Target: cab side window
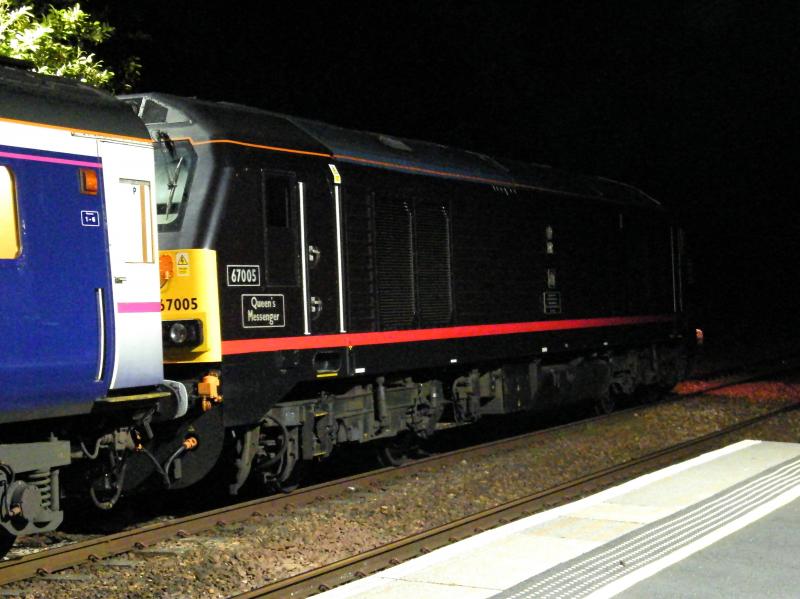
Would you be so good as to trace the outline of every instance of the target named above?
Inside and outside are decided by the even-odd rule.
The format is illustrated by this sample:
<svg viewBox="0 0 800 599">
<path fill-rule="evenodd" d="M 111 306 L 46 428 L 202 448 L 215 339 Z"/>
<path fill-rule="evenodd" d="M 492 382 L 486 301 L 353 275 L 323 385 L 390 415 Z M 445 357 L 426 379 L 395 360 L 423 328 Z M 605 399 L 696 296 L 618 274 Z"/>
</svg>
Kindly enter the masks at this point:
<svg viewBox="0 0 800 599">
<path fill-rule="evenodd" d="M 6 166 L 0 166 L 0 260 L 17 258 L 21 250 L 20 230 L 14 176 L 10 168 Z"/>
</svg>

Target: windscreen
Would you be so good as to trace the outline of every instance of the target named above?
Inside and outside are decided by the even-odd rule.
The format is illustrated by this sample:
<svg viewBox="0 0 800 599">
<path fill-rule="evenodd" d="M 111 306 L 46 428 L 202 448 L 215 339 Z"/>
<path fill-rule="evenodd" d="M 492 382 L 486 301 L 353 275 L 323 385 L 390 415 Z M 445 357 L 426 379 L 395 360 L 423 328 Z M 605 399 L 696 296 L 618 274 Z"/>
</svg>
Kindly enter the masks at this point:
<svg viewBox="0 0 800 599">
<path fill-rule="evenodd" d="M 196 155 L 189 141 L 173 141 L 165 133 L 159 133 L 156 148 L 156 188 L 157 222 L 160 231 L 176 231 L 180 229 L 189 195 L 191 183 L 196 163 Z"/>
</svg>

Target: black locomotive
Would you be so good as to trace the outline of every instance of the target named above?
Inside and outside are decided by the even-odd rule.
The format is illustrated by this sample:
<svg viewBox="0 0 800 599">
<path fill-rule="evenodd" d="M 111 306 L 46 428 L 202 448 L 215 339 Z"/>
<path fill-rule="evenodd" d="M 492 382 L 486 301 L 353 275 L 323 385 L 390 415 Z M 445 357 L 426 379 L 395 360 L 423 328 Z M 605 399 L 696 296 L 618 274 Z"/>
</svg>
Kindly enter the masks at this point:
<svg viewBox="0 0 800 599">
<path fill-rule="evenodd" d="M 604 179 L 576 175 L 429 143 L 351 130 L 237 105 L 148 93 L 124 98 L 145 122 L 157 146 L 158 213 L 166 374 L 186 384 L 209 408 L 193 427 L 201 445 L 206 435 L 234 467 L 230 488 L 235 493 L 252 471 L 273 486 L 290 486 L 297 464 L 327 456 L 339 444 L 375 442 L 389 461 L 398 458 L 409 441 L 430 436 L 444 423 L 470 423 L 486 415 L 542 410 L 590 401 L 609 411 L 616 397 L 642 389 L 669 389 L 684 375 L 690 339 L 683 306 L 684 251 L 681 231 L 658 202 L 630 186 Z M 202 462 L 186 455 L 183 467 L 194 481 L 215 463 L 206 450 Z"/>
</svg>

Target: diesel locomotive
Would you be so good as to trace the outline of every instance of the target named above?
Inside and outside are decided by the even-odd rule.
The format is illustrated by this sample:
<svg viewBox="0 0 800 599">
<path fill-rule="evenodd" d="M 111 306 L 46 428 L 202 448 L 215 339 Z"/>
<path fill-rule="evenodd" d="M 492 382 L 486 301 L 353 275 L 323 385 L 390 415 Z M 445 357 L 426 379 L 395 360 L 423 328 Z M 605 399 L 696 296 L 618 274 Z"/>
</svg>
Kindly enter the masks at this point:
<svg viewBox="0 0 800 599">
<path fill-rule="evenodd" d="M 588 401 L 609 412 L 617 398 L 641 390 L 670 389 L 684 374 L 692 340 L 684 310 L 685 247 L 680 229 L 658 202 L 631 186 L 419 141 L 353 130 L 238 105 L 156 94 L 115 97 L 72 81 L 33 74 L 15 65 L 0 64 L 0 549 L 1 554 L 17 536 L 52 530 L 63 520 L 63 500 L 74 498 L 110 509 L 123 494 L 149 489 L 223 483 L 233 495 L 250 479 L 276 490 L 292 488 L 304 466 L 329 456 L 338 446 L 371 443 L 386 464 L 398 463 L 413 444 L 444 427 L 478 422 L 486 416 L 557 410 Z"/>
<path fill-rule="evenodd" d="M 685 374 L 690 340 L 683 305 L 685 261 L 682 232 L 657 201 L 629 185 L 413 140 L 352 130 L 239 105 L 156 94 L 123 96 L 148 128 L 156 150 L 156 207 L 160 244 L 161 309 L 166 377 L 181 383 L 206 410 L 188 418 L 199 439 L 214 439 L 202 460 L 187 454 L 183 468 L 199 479 L 218 461 L 229 466 L 228 490 L 235 494 L 250 476 L 274 488 L 292 487 L 300 466 L 328 456 L 340 445 L 372 442 L 387 463 L 395 463 L 414 440 L 429 437 L 440 427 L 476 422 L 484 416 L 560 408 L 589 400 L 608 412 L 618 397 L 643 389 L 669 389 Z"/>
</svg>

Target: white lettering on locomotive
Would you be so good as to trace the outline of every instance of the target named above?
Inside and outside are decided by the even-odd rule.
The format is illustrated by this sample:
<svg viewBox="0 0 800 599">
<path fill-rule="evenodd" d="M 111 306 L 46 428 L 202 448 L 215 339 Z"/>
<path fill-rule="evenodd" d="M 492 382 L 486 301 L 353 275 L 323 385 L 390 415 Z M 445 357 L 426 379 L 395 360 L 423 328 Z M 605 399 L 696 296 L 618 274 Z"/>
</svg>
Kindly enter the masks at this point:
<svg viewBox="0 0 800 599">
<path fill-rule="evenodd" d="M 242 310 L 242 328 L 260 328 L 281 327 L 285 326 L 284 294 L 244 294 L 241 296 Z"/>
<path fill-rule="evenodd" d="M 227 265 L 227 284 L 229 287 L 254 286 L 261 286 L 260 265 Z"/>
</svg>

